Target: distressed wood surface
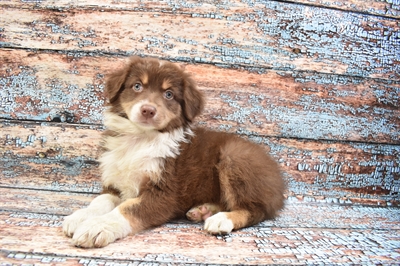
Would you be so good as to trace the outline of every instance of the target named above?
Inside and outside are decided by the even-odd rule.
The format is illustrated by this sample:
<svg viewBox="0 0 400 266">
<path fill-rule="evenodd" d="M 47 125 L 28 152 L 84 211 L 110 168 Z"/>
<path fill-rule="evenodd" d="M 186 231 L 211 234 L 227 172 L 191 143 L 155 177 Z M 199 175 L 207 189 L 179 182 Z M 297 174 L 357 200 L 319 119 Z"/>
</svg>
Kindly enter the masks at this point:
<svg viewBox="0 0 400 266">
<path fill-rule="evenodd" d="M 276 158 L 285 174 L 289 184 L 288 196 L 299 197 L 299 200 L 316 201 L 343 203 L 370 203 L 386 205 L 398 205 L 400 200 L 399 196 L 400 178 L 400 147 L 396 145 L 355 143 L 357 142 L 342 143 L 330 141 L 318 141 L 262 137 L 249 135 L 250 139 L 265 146 L 266 150 Z M 101 136 L 102 126 L 92 126 L 29 122 L 2 121 L 1 125 L 0 144 L 0 151 L 4 156 L 0 160 L 3 177 L 2 186 L 15 187 L 45 188 L 52 190 L 99 192 L 99 174 L 97 166 L 98 146 Z"/>
<path fill-rule="evenodd" d="M 309 202 L 305 203 L 297 201 L 293 198 L 289 198 L 284 209 L 280 213 L 279 217 L 274 220 L 269 220 L 262 222 L 254 227 L 315 228 L 344 229 L 369 229 L 400 230 L 400 225 L 398 222 L 400 218 L 400 212 L 399 208 L 393 207 L 381 207 L 361 205 L 335 204 L 326 204 Z M 0 207 L 2 211 L 21 213 L 25 215 L 44 214 L 50 217 L 62 216 L 71 214 L 75 210 L 86 207 L 98 193 L 82 193 L 25 189 L 18 189 L 18 194 L 14 193 L 15 188 L 0 187 Z M 184 220 L 172 221 L 172 223 L 185 224 L 191 224 L 191 222 Z M 62 217 L 56 220 L 61 222 Z"/>
<path fill-rule="evenodd" d="M 207 103 L 204 114 L 198 121 L 209 127 L 237 132 L 244 129 L 254 135 L 291 138 L 328 139 L 400 144 L 400 103 L 399 99 L 400 81 L 379 80 L 367 78 L 347 77 L 331 74 L 288 72 L 265 70 L 261 73 L 240 68 L 234 69 L 220 68 L 216 66 L 196 64 L 181 64 L 194 77 L 207 98 Z M 117 57 L 101 57 L 68 55 L 53 53 L 37 53 L 18 50 L 0 50 L 0 60 L 5 63 L 0 68 L 0 82 L 3 86 L 0 94 L 2 101 L 0 108 L 0 117 L 11 119 L 20 119 L 82 123 L 101 124 L 105 100 L 103 95 L 104 83 L 104 76 L 112 70 L 122 66 L 125 60 Z"/>
<path fill-rule="evenodd" d="M 89 257 L 100 260 L 120 262 L 137 261 L 163 263 L 233 263 L 254 264 L 277 263 L 377 263 L 375 262 L 392 263 L 400 258 L 400 228 L 398 222 L 400 215 L 399 208 L 379 208 L 314 204 L 305 205 L 289 202 L 278 218 L 272 221 L 266 221 L 253 227 L 237 231 L 223 237 L 219 236 L 215 237 L 206 234 L 201 228 L 201 224 L 193 224 L 185 220 L 175 221 L 142 233 L 126 238 L 101 249 L 89 250 L 74 248 L 66 237 L 62 236 L 61 227 L 63 216 L 74 209 L 86 206 L 91 198 L 81 194 L 25 190 L 19 190 L 19 195 L 14 195 L 10 189 L 0 188 L 0 228 L 2 235 L 0 241 L 1 257 L 21 262 L 43 258 L 67 264 L 74 260 L 81 264 L 86 264 L 84 259 Z M 189 241 L 191 245 L 181 245 Z"/>
<path fill-rule="evenodd" d="M 400 10 L 398 1 L 363 0 L 227 1 L 130 1 L 54 0 L 32 1 L 5 0 L 0 3 L 0 264 L 71 265 L 272 264 L 397 264 L 400 260 L 400 100 Z M 98 145 L 102 130 L 104 76 L 117 67 L 131 54 L 145 55 L 179 62 L 196 79 L 207 100 L 206 110 L 196 123 L 202 126 L 235 133 L 261 144 L 280 164 L 288 183 L 286 207 L 278 218 L 222 237 L 208 236 L 200 225 L 179 220 L 118 241 L 102 249 L 76 249 L 61 232 L 62 217 L 88 204 L 99 192 Z"/>
<path fill-rule="evenodd" d="M 41 254 L 47 256 L 92 258 L 94 262 L 111 260 L 125 262 L 142 262 L 196 264 L 200 263 L 209 264 L 304 264 L 310 264 L 323 263 L 328 264 L 349 263 L 358 264 L 395 263 L 399 258 L 398 244 L 399 236 L 397 230 L 367 229 L 360 230 L 297 228 L 261 228 L 254 227 L 220 238 L 212 237 L 203 232 L 200 226 L 181 224 L 170 224 L 126 238 L 101 249 L 77 249 L 71 245 L 69 239 L 63 236 L 60 229 L 39 224 L 47 222 L 48 218 L 44 217 L 45 221 L 29 219 L 28 225 L 23 226 L 27 218 L 9 218 L 10 214 L 6 212 L 0 217 L 7 220 L 8 226 L 1 225 L 5 222 L 0 222 L 3 234 L 2 245 L 8 248 L 4 250 L 8 257 L 15 257 L 15 248 L 21 254 Z"/>
<path fill-rule="evenodd" d="M 398 20 L 393 19 L 296 4 L 266 1 L 259 5 L 246 4 L 234 13 L 228 10 L 220 9 L 221 15 L 195 13 L 203 6 L 194 6 L 191 12 L 176 13 L 123 10 L 115 10 L 111 12 L 97 8 L 91 9 L 71 8 L 64 11 L 43 8 L 31 9 L 21 9 L 5 5 L 1 7 L 3 14 L 0 19 L 0 25 L 3 25 L 0 40 L 3 47 L 23 49 L 48 49 L 60 51 L 79 51 L 84 53 L 105 54 L 144 54 L 182 61 L 205 63 L 233 65 L 237 64 L 249 67 L 262 67 L 285 70 L 309 71 L 388 79 L 399 79 L 399 53 L 400 49 Z"/>
<path fill-rule="evenodd" d="M 39 8 L 56 9 L 65 11 L 71 8 L 77 8 L 109 10 L 119 9 L 124 10 L 139 10 L 151 12 L 159 11 L 164 12 L 183 13 L 194 12 L 216 16 L 222 13 L 240 13 L 245 9 L 250 7 L 257 8 L 262 8 L 266 1 L 224 1 L 223 3 L 198 1 L 191 0 L 185 1 L 139 1 L 135 0 L 125 1 L 119 1 L 105 0 L 101 1 L 85 0 L 76 1 L 64 0 L 53 1 L 55 0 L 27 1 L 4 0 L 0 2 L 0 6 L 10 6 L 20 8 Z M 358 12 L 387 17 L 400 18 L 400 8 L 396 1 L 364 0 L 349 0 L 345 1 L 329 0 L 318 1 L 314 0 L 295 0 L 293 1 L 280 1 L 284 2 L 306 4 L 318 7 L 323 7 L 340 10 Z"/>
</svg>

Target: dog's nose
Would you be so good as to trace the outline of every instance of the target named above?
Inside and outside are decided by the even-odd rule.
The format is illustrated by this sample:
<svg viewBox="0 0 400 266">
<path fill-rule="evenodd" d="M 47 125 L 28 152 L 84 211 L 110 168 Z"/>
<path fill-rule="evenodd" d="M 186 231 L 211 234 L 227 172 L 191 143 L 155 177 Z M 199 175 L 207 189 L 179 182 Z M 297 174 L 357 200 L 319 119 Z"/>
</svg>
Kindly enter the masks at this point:
<svg viewBox="0 0 400 266">
<path fill-rule="evenodd" d="M 140 111 L 141 109 L 141 114 L 146 118 L 151 118 L 155 116 L 156 112 L 156 108 L 154 106 L 148 105 L 142 105 Z"/>
</svg>

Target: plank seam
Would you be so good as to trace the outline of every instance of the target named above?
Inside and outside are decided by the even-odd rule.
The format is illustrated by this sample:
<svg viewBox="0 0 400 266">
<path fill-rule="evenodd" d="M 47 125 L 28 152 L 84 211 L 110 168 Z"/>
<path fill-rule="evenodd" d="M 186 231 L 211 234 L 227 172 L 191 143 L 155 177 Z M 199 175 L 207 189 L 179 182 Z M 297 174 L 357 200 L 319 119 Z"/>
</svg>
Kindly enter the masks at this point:
<svg viewBox="0 0 400 266">
<path fill-rule="evenodd" d="M 159 13 L 175 15 L 183 15 L 192 16 L 194 13 L 183 11 L 176 10 L 174 7 L 164 8 L 153 8 L 139 7 L 125 8 L 127 7 L 120 8 L 105 6 L 98 6 L 90 5 L 78 7 L 60 7 L 47 5 L 45 6 L 35 5 L 32 10 L 47 10 L 60 13 L 62 12 L 78 10 L 90 11 L 111 12 L 119 11 L 128 12 L 156 13 Z M 310 7 L 338 11 L 353 14 L 358 14 L 380 18 L 397 20 L 397 17 L 383 14 L 376 14 L 366 11 L 350 10 L 338 7 L 323 5 L 316 5 L 312 3 L 299 2 L 287 0 L 272 0 L 269 2 L 274 2 L 293 5 Z M 15 7 L 8 5 L 1 6 L 10 9 L 15 9 Z M 31 7 L 23 7 L 20 9 L 30 10 L 33 8 Z M 222 19 L 224 19 L 229 16 L 220 15 Z"/>
<path fill-rule="evenodd" d="M 152 55 L 142 54 L 136 54 L 132 52 L 112 52 L 97 50 L 85 51 L 87 50 L 67 50 L 47 49 L 33 48 L 13 46 L 8 43 L 0 43 L 0 49 L 7 49 L 18 50 L 37 53 L 58 54 L 67 55 L 65 56 L 73 58 L 88 57 L 127 57 L 135 55 L 142 57 L 150 57 L 173 62 L 188 63 L 199 65 L 208 65 L 221 68 L 247 71 L 250 73 L 255 73 L 262 74 L 270 70 L 277 71 L 277 72 L 298 73 L 330 75 L 334 75 L 338 77 L 347 77 L 364 79 L 368 81 L 372 80 L 378 83 L 384 81 L 396 84 L 400 83 L 397 79 L 387 78 L 371 78 L 371 77 L 354 74 L 346 74 L 348 75 L 325 72 L 321 72 L 306 70 L 296 70 L 286 67 L 269 67 L 252 64 L 251 66 L 243 64 L 233 63 L 210 62 L 202 60 L 196 60 L 196 58 L 178 57 L 173 58 L 164 56 L 156 57 Z"/>
</svg>

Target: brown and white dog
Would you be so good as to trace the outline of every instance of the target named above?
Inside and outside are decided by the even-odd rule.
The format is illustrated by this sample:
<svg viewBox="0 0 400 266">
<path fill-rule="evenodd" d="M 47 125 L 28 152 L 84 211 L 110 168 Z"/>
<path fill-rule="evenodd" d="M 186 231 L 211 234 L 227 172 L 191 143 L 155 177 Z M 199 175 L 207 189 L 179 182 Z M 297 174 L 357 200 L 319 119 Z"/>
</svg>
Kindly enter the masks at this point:
<svg viewBox="0 0 400 266">
<path fill-rule="evenodd" d="M 109 100 L 109 106 L 105 113 L 105 124 L 107 129 L 103 137 L 104 152 L 100 159 L 103 188 L 102 194 L 94 199 L 87 208 L 79 210 L 66 217 L 63 226 L 64 233 L 72 239 L 74 245 L 81 247 L 103 247 L 116 240 L 162 224 L 176 218 L 186 217 L 195 221 L 205 220 L 204 230 L 212 234 L 223 234 L 273 218 L 283 206 L 285 185 L 276 162 L 259 146 L 232 134 L 210 131 L 205 129 L 192 127 L 192 121 L 203 109 L 203 96 L 197 89 L 194 81 L 177 65 L 156 59 L 133 57 L 126 67 L 111 74 L 106 83 L 106 90 Z"/>
</svg>

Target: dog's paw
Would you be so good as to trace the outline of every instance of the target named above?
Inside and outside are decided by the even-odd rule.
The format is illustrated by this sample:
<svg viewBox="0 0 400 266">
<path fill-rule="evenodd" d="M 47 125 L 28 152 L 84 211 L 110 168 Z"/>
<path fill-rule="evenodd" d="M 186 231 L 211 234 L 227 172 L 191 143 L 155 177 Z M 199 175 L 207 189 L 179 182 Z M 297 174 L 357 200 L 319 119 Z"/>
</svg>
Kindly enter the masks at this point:
<svg viewBox="0 0 400 266">
<path fill-rule="evenodd" d="M 207 204 L 200 205 L 189 210 L 186 214 L 187 219 L 188 219 L 195 222 L 199 222 L 204 221 L 211 216 L 219 212 L 220 212 L 220 210 L 219 206 L 214 204 L 206 203 Z"/>
<path fill-rule="evenodd" d="M 73 236 L 75 231 L 80 224 L 84 221 L 96 215 L 94 215 L 94 214 L 87 209 L 81 209 L 74 212 L 74 213 L 70 215 L 65 217 L 63 224 L 63 231 L 66 236 L 71 237 Z"/>
<path fill-rule="evenodd" d="M 227 217 L 226 213 L 222 212 L 220 212 L 206 219 L 205 223 L 204 228 L 208 233 L 213 234 L 227 234 L 231 232 L 233 230 L 234 226 L 232 221 Z"/>
<path fill-rule="evenodd" d="M 116 209 L 111 212 L 101 216 L 91 218 L 81 223 L 76 230 L 73 236 L 72 241 L 75 246 L 86 248 L 96 248 L 103 247 L 113 242 L 118 239 L 122 238 L 130 234 L 132 230 L 129 221 L 120 213 L 118 209 Z"/>
</svg>

